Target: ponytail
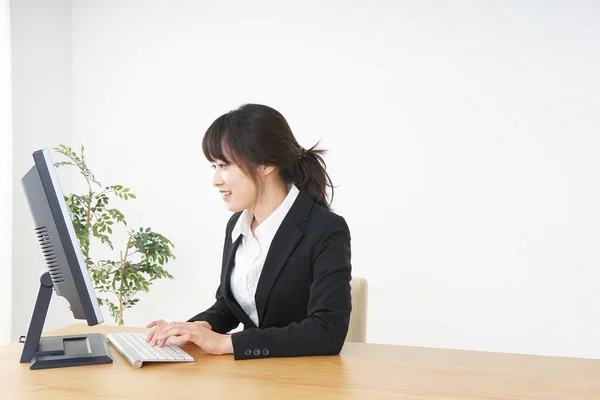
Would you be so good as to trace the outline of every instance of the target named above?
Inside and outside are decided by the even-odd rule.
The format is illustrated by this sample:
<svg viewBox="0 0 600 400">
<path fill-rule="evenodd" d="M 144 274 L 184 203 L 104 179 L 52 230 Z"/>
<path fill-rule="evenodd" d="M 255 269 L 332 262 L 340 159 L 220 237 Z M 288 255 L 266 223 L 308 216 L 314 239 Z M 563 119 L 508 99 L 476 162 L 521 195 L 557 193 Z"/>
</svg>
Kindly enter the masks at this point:
<svg viewBox="0 0 600 400">
<path fill-rule="evenodd" d="M 323 157 L 327 150 L 319 149 L 315 149 L 318 144 L 308 149 L 300 148 L 296 162 L 297 166 L 297 173 L 293 180 L 298 189 L 303 190 L 311 197 L 313 201 L 331 211 L 331 206 L 334 191 L 332 182 L 329 175 L 326 170 L 326 166 Z M 331 188 L 331 199 L 327 194 L 327 187 Z"/>
</svg>

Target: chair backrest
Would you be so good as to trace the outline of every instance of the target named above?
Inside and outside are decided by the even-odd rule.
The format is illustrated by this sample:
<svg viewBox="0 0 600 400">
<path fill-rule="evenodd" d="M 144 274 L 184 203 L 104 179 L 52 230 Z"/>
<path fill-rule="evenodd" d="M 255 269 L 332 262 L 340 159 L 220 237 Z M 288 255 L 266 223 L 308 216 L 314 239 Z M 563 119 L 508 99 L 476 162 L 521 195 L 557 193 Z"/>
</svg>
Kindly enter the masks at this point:
<svg viewBox="0 0 600 400">
<path fill-rule="evenodd" d="M 352 313 L 351 311 L 349 329 L 346 337 L 346 341 L 353 342 L 366 342 L 367 314 L 368 287 L 366 278 L 354 277 L 351 280 Z"/>
</svg>

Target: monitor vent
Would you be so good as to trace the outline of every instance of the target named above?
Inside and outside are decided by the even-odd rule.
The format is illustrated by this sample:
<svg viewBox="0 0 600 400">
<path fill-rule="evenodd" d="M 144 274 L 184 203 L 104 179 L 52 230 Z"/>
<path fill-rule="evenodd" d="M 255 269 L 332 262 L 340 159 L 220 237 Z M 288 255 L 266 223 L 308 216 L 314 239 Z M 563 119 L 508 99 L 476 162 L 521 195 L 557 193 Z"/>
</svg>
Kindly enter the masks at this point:
<svg viewBox="0 0 600 400">
<path fill-rule="evenodd" d="M 51 240 L 50 236 L 46 227 L 40 227 L 35 229 L 42 251 L 44 257 L 53 283 L 59 283 L 64 281 L 53 246 Z"/>
</svg>

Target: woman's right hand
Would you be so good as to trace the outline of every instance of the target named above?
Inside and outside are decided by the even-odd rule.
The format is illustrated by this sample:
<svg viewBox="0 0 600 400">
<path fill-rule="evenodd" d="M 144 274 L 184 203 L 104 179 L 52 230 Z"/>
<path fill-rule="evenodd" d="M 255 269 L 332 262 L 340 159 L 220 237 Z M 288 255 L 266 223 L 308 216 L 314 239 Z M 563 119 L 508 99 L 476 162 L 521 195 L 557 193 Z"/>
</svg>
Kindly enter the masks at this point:
<svg viewBox="0 0 600 400">
<path fill-rule="evenodd" d="M 161 319 L 162 320 L 156 320 L 149 323 L 146 327 L 147 328 L 152 328 L 152 329 L 148 334 L 146 340 L 146 342 L 150 342 L 154 337 L 157 333 L 161 331 L 163 327 L 167 325 L 167 322 Z"/>
<path fill-rule="evenodd" d="M 146 342 L 151 342 L 154 337 L 158 334 L 163 332 L 164 330 L 168 329 L 169 323 L 161 319 L 162 320 L 156 320 L 149 323 L 146 327 L 153 329 L 149 333 L 146 339 Z M 212 326 L 206 321 L 195 321 L 194 323 L 201 325 L 210 330 L 212 330 Z"/>
</svg>

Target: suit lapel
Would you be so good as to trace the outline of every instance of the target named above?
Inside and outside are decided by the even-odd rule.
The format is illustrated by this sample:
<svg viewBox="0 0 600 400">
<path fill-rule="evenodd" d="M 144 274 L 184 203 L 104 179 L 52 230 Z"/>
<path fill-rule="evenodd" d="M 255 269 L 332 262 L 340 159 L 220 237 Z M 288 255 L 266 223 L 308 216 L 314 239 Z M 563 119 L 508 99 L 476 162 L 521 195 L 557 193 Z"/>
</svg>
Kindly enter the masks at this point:
<svg viewBox="0 0 600 400">
<path fill-rule="evenodd" d="M 257 309 L 259 325 L 262 324 L 263 318 L 268 296 L 275 282 L 287 260 L 300 241 L 304 234 L 299 225 L 306 221 L 311 208 L 314 203 L 310 197 L 301 190 L 298 196 L 276 233 L 271 244 L 260 276 L 255 295 L 255 301 Z"/>
<path fill-rule="evenodd" d="M 233 296 L 230 287 L 231 276 L 235 262 L 235 256 L 238 248 L 242 240 L 242 234 L 236 240 L 236 241 L 230 244 L 226 263 L 226 268 L 224 282 L 223 282 L 226 295 L 226 300 L 232 313 L 238 318 L 238 320 L 246 326 L 255 326 L 255 325 L 238 303 Z M 228 233 L 230 236 L 231 232 Z"/>
</svg>

